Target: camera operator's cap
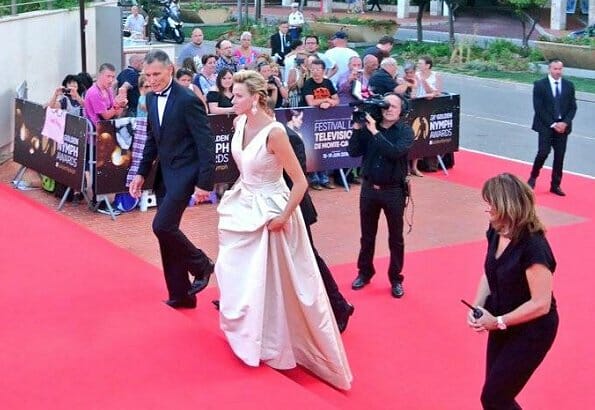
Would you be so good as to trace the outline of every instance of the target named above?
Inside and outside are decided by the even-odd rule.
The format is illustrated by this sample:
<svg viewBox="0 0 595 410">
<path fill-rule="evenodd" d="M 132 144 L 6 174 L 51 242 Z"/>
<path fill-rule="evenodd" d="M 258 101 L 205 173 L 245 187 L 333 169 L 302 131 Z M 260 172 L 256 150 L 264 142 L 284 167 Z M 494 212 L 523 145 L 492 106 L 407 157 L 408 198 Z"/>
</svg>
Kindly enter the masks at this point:
<svg viewBox="0 0 595 410">
<path fill-rule="evenodd" d="M 348 38 L 348 34 L 344 31 L 337 31 L 332 37 L 332 39 L 346 39 Z"/>
<path fill-rule="evenodd" d="M 294 1 L 291 5 L 292 8 L 297 8 L 299 7 L 299 3 L 295 2 Z"/>
</svg>

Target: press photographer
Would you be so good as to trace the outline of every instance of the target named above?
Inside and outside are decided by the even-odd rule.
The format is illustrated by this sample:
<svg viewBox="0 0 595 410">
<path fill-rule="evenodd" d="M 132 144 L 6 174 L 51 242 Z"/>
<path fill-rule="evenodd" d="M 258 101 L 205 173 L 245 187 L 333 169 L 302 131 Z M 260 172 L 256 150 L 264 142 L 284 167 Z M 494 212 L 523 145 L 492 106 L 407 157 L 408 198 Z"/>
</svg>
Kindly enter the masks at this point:
<svg viewBox="0 0 595 410">
<path fill-rule="evenodd" d="M 389 232 L 390 261 L 388 271 L 392 297 L 399 298 L 404 295 L 402 270 L 404 258 L 403 219 L 406 198 L 408 194 L 407 182 L 406 178 L 408 169 L 407 156 L 414 139 L 412 129 L 406 122 L 401 120 L 403 102 L 399 96 L 390 93 L 381 100 L 377 99 L 367 100 L 362 109 L 358 107 L 355 115 L 356 119 L 353 124 L 353 133 L 348 146 L 349 155 L 353 157 L 362 156 L 362 184 L 360 200 L 361 247 L 358 259 L 358 275 L 351 285 L 354 290 L 361 289 L 368 284 L 375 273 L 373 262 L 375 242 L 380 211 L 384 211 Z"/>
</svg>

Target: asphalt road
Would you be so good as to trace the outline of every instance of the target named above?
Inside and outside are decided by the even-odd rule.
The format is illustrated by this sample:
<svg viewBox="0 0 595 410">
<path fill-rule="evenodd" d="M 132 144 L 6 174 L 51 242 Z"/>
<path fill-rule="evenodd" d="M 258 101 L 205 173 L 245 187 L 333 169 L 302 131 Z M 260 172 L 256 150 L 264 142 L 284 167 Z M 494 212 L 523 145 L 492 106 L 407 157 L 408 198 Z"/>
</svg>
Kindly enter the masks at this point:
<svg viewBox="0 0 595 410">
<path fill-rule="evenodd" d="M 521 84 L 464 76 L 444 74 L 444 90 L 461 95 L 461 116 L 460 147 L 532 163 L 537 149 L 537 134 L 530 128 L 533 114 L 532 101 L 532 85 Z M 564 168 L 567 171 L 583 174 L 595 177 L 595 94 L 577 93 L 578 110 L 573 125 L 573 131 L 569 136 Z M 553 154 L 551 154 L 545 166 L 551 166 Z"/>
</svg>

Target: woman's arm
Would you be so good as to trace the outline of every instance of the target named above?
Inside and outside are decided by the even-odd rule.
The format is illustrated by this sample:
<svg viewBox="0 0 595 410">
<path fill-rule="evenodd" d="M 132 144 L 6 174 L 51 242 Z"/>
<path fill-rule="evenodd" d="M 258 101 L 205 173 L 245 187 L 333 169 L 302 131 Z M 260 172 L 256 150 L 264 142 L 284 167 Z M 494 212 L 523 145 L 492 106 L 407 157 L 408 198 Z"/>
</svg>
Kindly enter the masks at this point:
<svg viewBox="0 0 595 410">
<path fill-rule="evenodd" d="M 268 150 L 276 156 L 293 183 L 286 207 L 280 215 L 272 219 L 268 224 L 269 231 L 277 231 L 283 228 L 288 219 L 299 205 L 308 187 L 306 178 L 301 168 L 298 160 L 290 144 L 289 139 L 284 130 L 275 127 L 268 136 L 267 146 Z"/>
<path fill-rule="evenodd" d="M 474 300 L 472 304 L 474 306 L 484 306 L 486 300 L 490 293 L 489 285 L 485 274 L 483 274 L 480 279 Z"/>
<path fill-rule="evenodd" d="M 551 298 L 553 286 L 553 276 L 550 270 L 545 266 L 541 264 L 532 264 L 526 271 L 526 275 L 531 295 L 529 300 L 510 312 L 502 315 L 503 322 L 508 326 L 518 325 L 535 319 L 548 313 L 551 306 Z M 498 328 L 497 323 L 497 319 L 489 312 L 482 308 L 484 314 L 477 322 L 482 324 L 485 329 L 490 330 L 494 330 Z"/>
<path fill-rule="evenodd" d="M 230 114 L 234 113 L 234 108 L 232 107 L 219 107 L 218 102 L 209 102 L 208 105 L 209 113 L 212 114 Z"/>
</svg>

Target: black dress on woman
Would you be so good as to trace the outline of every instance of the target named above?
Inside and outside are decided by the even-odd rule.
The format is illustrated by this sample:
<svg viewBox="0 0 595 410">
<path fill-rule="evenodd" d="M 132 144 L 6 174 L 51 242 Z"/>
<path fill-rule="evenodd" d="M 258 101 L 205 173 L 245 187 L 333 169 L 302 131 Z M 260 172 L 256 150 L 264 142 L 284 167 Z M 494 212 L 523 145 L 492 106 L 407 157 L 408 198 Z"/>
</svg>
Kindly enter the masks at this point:
<svg viewBox="0 0 595 410">
<path fill-rule="evenodd" d="M 484 409 L 522 409 L 514 399 L 525 385 L 530 377 L 542 361 L 552 345 L 558 328 L 558 317 L 555 299 L 552 294 L 550 310 L 547 314 L 521 324 L 508 327 L 507 329 L 490 331 L 487 346 L 486 376 L 481 398 Z M 500 316 L 510 312 L 531 299 L 531 294 L 525 270 L 535 264 L 544 265 L 553 274 L 556 267 L 556 262 L 548 242 L 543 233 L 526 233 L 520 236 L 518 240 L 510 242 L 500 256 L 495 258 L 500 235 L 491 227 L 487 230 L 488 248 L 485 263 L 485 271 L 490 291 L 484 307 L 494 316 Z"/>
</svg>

